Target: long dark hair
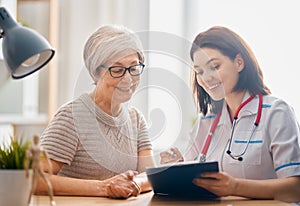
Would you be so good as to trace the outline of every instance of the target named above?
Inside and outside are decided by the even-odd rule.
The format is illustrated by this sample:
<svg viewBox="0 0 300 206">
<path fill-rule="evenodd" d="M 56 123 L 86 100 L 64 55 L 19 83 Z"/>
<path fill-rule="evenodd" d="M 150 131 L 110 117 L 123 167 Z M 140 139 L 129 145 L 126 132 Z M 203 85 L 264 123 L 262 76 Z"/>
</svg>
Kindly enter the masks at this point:
<svg viewBox="0 0 300 206">
<path fill-rule="evenodd" d="M 194 60 L 194 53 L 200 48 L 210 48 L 219 50 L 222 54 L 228 57 L 232 60 L 235 60 L 237 53 L 241 55 L 244 61 L 244 68 L 239 74 L 239 78 L 237 83 L 234 88 L 234 91 L 249 91 L 251 95 L 260 93 L 264 95 L 272 93 L 271 92 L 264 82 L 262 72 L 254 54 L 248 45 L 239 35 L 227 28 L 219 26 L 215 26 L 203 32 L 198 34 L 194 40 L 192 47 L 190 51 L 190 56 L 193 62 Z M 224 100 L 218 101 L 214 101 L 204 89 L 198 84 L 195 71 L 191 70 L 191 83 L 195 101 L 198 108 L 198 111 L 205 115 L 206 115 L 209 109 L 214 113 L 217 113 L 221 108 Z"/>
</svg>

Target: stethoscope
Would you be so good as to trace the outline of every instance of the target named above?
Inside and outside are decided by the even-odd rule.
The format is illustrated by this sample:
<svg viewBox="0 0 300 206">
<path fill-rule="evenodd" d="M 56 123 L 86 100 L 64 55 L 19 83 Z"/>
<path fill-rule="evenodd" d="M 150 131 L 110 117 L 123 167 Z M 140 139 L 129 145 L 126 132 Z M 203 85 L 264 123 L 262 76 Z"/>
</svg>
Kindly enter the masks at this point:
<svg viewBox="0 0 300 206">
<path fill-rule="evenodd" d="M 242 155 L 243 156 L 246 152 L 253 135 L 259 124 L 261 119 L 263 98 L 261 93 L 260 95 L 259 93 L 259 101 L 256 119 L 253 126 L 250 137 L 249 138 L 247 142 L 247 144 L 244 150 L 239 154 L 232 154 L 231 148 L 232 146 L 232 142 L 234 133 L 238 118 L 238 115 L 241 109 L 253 99 L 256 95 L 251 96 L 247 99 L 240 105 L 235 113 L 233 120 L 233 124 L 231 134 L 229 141 L 228 148 L 226 152 L 231 158 L 235 160 L 242 161 L 243 159 Z M 212 137 L 214 133 L 220 118 L 221 114 L 221 112 L 219 112 L 216 116 L 213 122 L 206 140 L 201 152 L 198 157 L 197 160 L 200 162 L 205 162 L 208 149 L 210 145 Z"/>
</svg>

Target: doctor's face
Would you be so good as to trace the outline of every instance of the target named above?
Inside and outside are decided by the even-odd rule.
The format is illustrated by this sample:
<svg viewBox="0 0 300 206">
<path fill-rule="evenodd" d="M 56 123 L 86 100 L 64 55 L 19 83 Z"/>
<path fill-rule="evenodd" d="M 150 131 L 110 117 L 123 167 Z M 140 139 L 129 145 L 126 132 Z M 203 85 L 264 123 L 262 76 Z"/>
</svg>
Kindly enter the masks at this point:
<svg viewBox="0 0 300 206">
<path fill-rule="evenodd" d="M 223 55 L 219 50 L 204 47 L 204 48 L 199 49 L 194 53 L 194 57 L 193 68 L 197 75 L 196 74 L 198 84 L 211 96 L 211 98 L 217 101 L 222 99 L 231 94 L 234 90 L 234 88 L 237 83 L 239 76 L 239 72 L 243 69 L 243 65 L 240 65 L 240 54 L 232 61 L 228 56 Z"/>
</svg>

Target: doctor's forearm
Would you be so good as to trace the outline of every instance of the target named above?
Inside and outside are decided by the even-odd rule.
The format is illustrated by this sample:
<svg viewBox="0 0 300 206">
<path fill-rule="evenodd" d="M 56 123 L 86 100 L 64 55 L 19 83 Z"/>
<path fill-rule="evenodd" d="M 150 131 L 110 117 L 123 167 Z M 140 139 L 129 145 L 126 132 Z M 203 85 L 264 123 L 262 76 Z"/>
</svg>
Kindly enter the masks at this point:
<svg viewBox="0 0 300 206">
<path fill-rule="evenodd" d="M 288 202 L 300 202 L 300 177 L 289 177 L 287 178 L 276 179 L 264 180 L 255 180 L 239 179 L 236 189 L 233 195 L 261 199 L 275 199 Z"/>
</svg>

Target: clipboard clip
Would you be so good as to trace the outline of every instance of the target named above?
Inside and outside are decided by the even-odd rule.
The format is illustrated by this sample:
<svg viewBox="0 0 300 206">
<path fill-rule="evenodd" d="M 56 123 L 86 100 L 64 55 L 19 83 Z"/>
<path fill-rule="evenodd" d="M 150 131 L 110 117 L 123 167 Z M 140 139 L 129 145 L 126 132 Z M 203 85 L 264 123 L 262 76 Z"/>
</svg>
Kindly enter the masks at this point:
<svg viewBox="0 0 300 206">
<path fill-rule="evenodd" d="M 206 162 L 206 155 L 202 154 L 200 156 L 199 162 L 204 163 L 202 162 Z"/>
<path fill-rule="evenodd" d="M 197 160 L 195 161 L 202 163 L 206 162 L 206 155 L 201 153 L 200 153 L 198 157 L 193 160 Z"/>
</svg>

